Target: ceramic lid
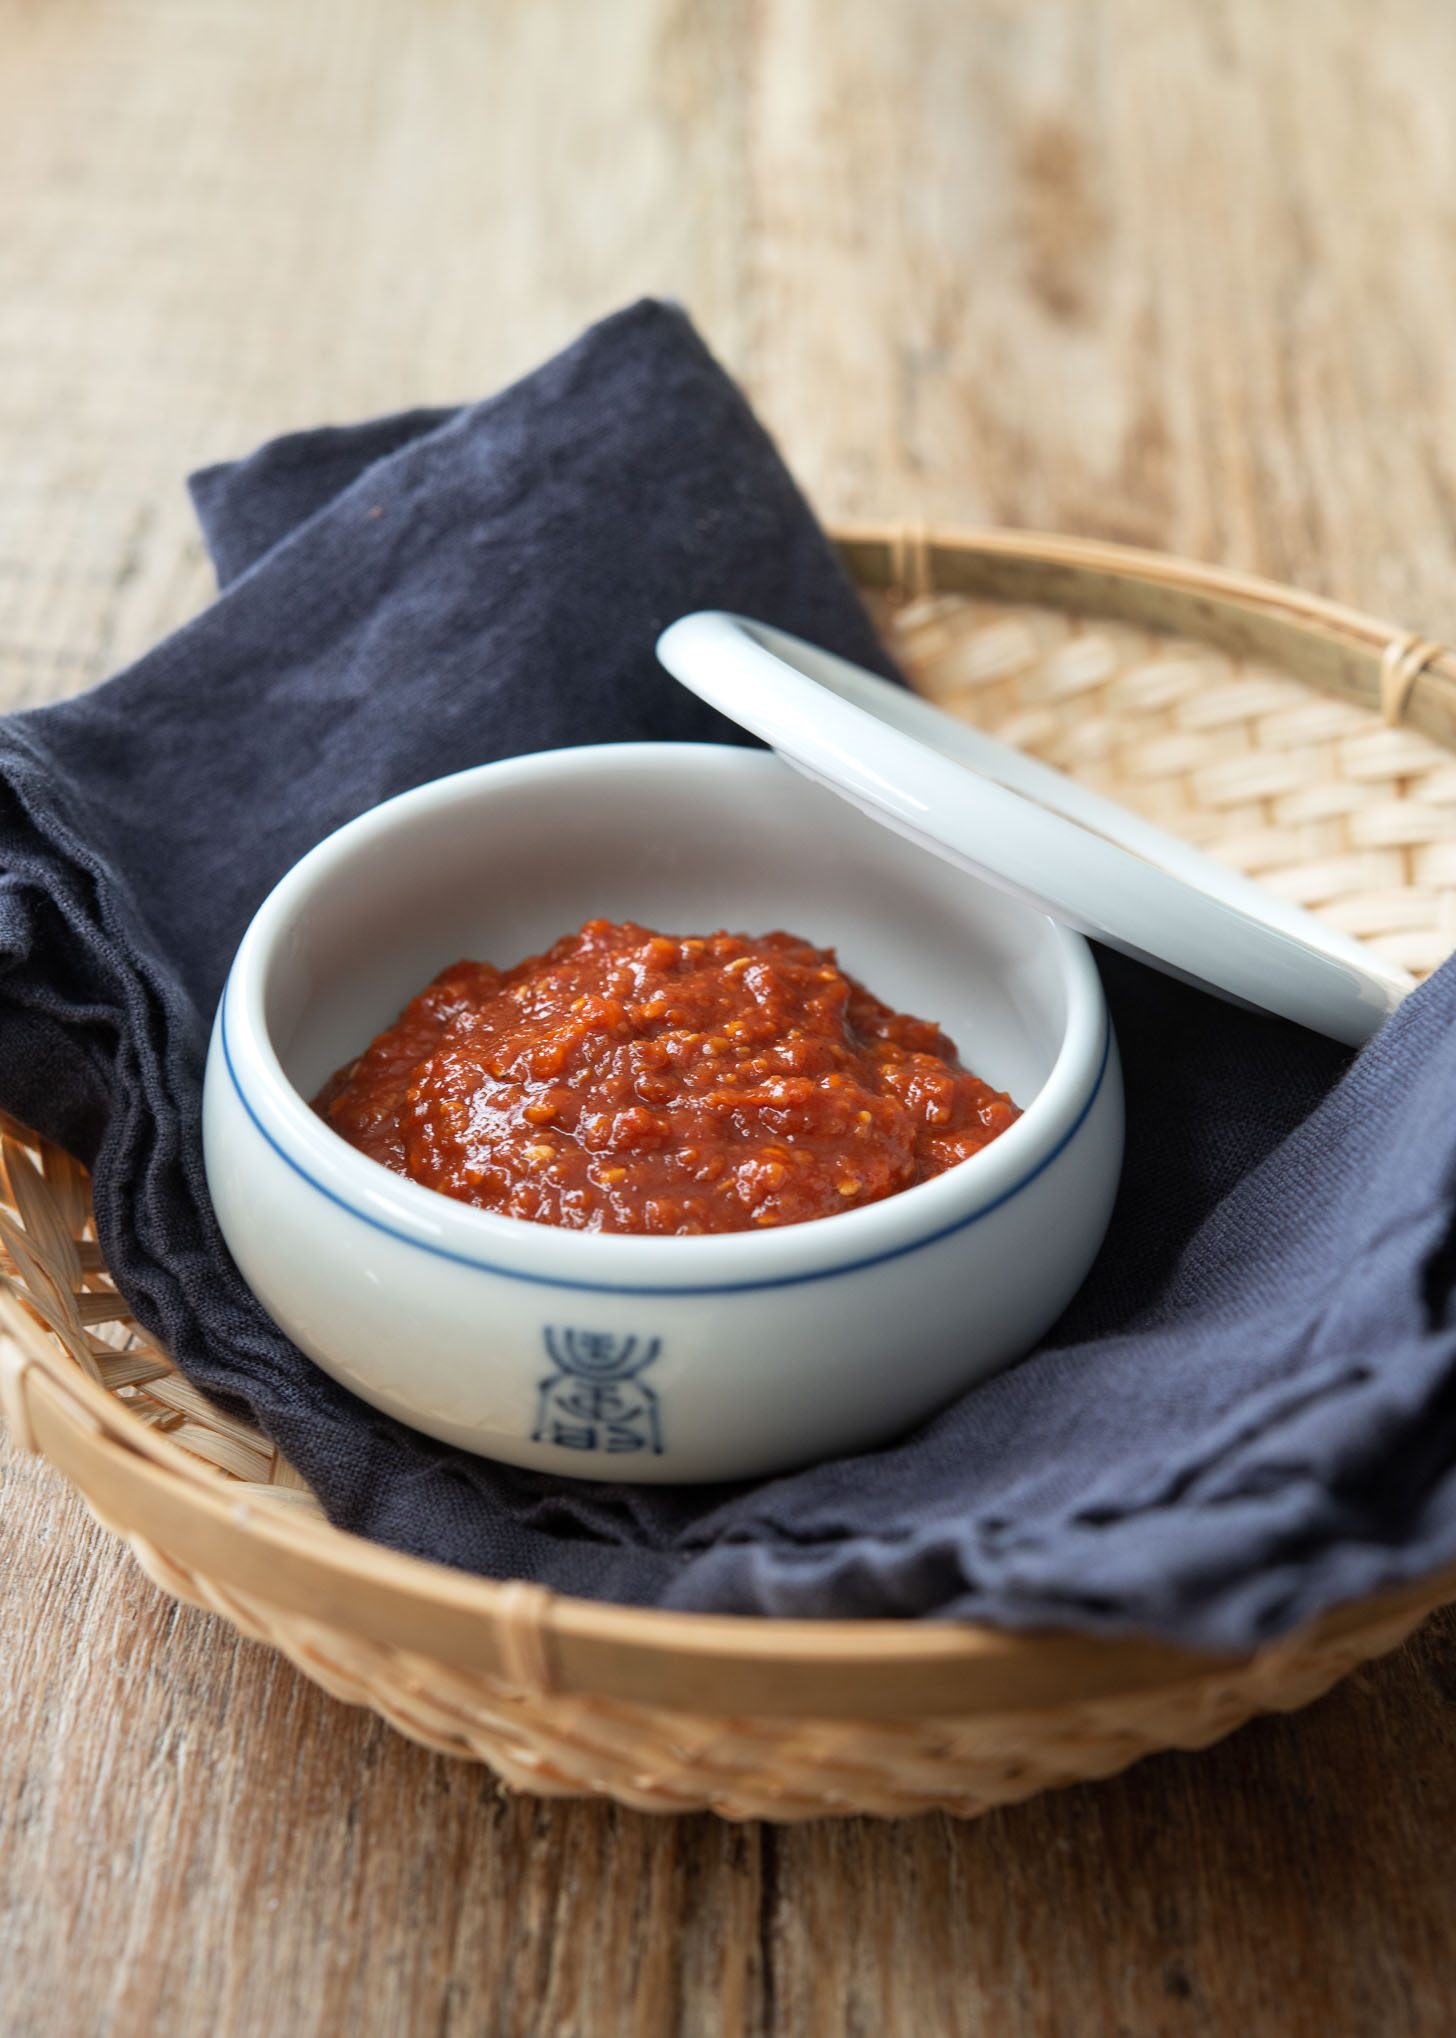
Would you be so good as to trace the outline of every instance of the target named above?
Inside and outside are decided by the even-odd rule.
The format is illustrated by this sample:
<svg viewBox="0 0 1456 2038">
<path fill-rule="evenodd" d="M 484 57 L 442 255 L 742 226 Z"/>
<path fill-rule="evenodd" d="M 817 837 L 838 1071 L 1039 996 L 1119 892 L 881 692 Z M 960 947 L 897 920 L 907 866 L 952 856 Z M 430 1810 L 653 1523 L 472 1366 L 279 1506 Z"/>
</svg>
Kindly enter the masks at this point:
<svg viewBox="0 0 1456 2038">
<path fill-rule="evenodd" d="M 1231 1000 L 1273 1012 L 1351 1045 L 1368 1040 L 1413 985 L 1409 976 L 1313 918 L 1116 804 L 873 674 L 776 629 L 724 612 L 685 616 L 663 633 L 657 648 L 662 663 L 691 691 L 770 744 L 789 764 L 928 851 L 1025 900 L 1065 925 L 1168 973 Z"/>
</svg>

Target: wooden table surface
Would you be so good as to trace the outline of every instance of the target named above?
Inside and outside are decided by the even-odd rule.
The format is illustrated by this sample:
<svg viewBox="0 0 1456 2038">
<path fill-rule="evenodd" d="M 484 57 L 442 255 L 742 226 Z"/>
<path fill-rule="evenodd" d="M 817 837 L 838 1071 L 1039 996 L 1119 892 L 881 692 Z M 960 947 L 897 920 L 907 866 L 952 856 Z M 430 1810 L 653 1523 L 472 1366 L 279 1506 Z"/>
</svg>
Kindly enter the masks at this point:
<svg viewBox="0 0 1456 2038">
<path fill-rule="evenodd" d="M 1456 10 L 1421 0 L 353 0 L 0 0 L 0 706 L 33 703 L 99 680 L 207 600 L 211 583 L 180 484 L 187 469 L 288 427 L 485 393 L 641 291 L 681 298 L 753 397 L 821 511 L 1024 524 L 1156 545 L 1285 577 L 1450 639 L 1456 619 Z M 0 2027 L 8 2038 L 61 2034 L 869 2033 L 1046 2035 L 1449 2033 L 1456 2020 L 1456 1624 L 1445 1618 L 1303 1715 L 978 1821 L 742 1828 L 506 1797 L 483 1770 L 426 1755 L 213 1620 L 160 1598 L 43 1462 L 0 1459 Z"/>
</svg>

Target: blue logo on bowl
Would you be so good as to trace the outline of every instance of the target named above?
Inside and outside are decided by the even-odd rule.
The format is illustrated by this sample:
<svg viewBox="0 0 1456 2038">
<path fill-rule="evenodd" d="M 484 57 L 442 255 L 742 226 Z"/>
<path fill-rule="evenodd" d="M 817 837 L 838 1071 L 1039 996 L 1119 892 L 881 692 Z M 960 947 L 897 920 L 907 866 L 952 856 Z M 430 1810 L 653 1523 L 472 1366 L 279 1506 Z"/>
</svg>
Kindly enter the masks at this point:
<svg viewBox="0 0 1456 2038">
<path fill-rule="evenodd" d="M 637 1377 L 658 1357 L 661 1340 L 545 1325 L 542 1339 L 557 1370 L 539 1383 L 538 1413 L 532 1440 L 580 1452 L 603 1451 L 613 1454 L 647 1451 L 657 1456 L 663 1452 L 657 1395 Z"/>
</svg>

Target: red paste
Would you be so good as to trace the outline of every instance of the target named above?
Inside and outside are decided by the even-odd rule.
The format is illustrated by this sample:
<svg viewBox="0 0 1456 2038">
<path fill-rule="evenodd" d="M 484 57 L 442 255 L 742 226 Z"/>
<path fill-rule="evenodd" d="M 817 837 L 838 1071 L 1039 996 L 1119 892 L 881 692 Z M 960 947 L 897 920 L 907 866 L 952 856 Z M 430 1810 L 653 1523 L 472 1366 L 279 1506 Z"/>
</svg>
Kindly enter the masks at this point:
<svg viewBox="0 0 1456 2038">
<path fill-rule="evenodd" d="M 679 937 L 597 920 L 510 970 L 465 960 L 444 971 L 360 1057 L 328 1083 L 314 1107 L 353 1146 L 397 1172 L 458 1199 L 501 1214 L 580 1230 L 687 1235 L 798 1223 L 873 1202 L 939 1174 L 984 1147 L 1020 1115 L 1015 1104 L 960 1066 L 954 1045 L 932 1023 L 894 1012 L 837 967 L 834 953 L 788 935 Z"/>
</svg>

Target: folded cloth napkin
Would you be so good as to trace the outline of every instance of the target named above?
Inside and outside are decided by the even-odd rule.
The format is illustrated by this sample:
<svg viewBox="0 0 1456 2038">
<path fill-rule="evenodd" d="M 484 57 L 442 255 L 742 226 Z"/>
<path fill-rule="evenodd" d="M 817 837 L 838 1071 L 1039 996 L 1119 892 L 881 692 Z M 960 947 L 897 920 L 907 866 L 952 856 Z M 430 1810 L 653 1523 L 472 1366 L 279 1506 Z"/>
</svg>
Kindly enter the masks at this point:
<svg viewBox="0 0 1456 2038">
<path fill-rule="evenodd" d="M 260 898 L 318 837 L 381 798 L 440 773 L 528 749 L 624 738 L 740 739 L 656 667 L 655 633 L 679 613 L 709 605 L 747 611 L 889 673 L 864 614 L 770 444 L 678 311 L 647 303 L 609 319 L 535 374 L 485 404 L 288 437 L 191 484 L 224 591 L 209 611 L 94 693 L 0 722 L 0 1103 L 92 1165 L 103 1247 L 135 1312 L 203 1388 L 251 1414 L 303 1472 L 337 1523 L 406 1551 L 592 1596 L 693 1608 L 801 1615 L 934 1615 L 1160 1635 L 1219 1647 L 1246 1648 L 1330 1604 L 1456 1558 L 1456 1242 L 1456 973 L 1438 974 L 1357 1060 L 1287 1023 L 1229 1007 L 1112 955 L 1100 958 L 1127 1069 L 1129 1159 L 1112 1229 L 1091 1279 L 1042 1349 L 891 1447 L 744 1488 L 610 1488 L 504 1468 L 425 1439 L 360 1404 L 299 1355 L 249 1296 L 220 1243 L 204 1187 L 197 1122 L 206 1030 L 234 947 Z"/>
</svg>

